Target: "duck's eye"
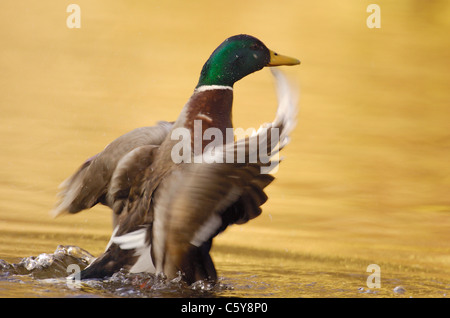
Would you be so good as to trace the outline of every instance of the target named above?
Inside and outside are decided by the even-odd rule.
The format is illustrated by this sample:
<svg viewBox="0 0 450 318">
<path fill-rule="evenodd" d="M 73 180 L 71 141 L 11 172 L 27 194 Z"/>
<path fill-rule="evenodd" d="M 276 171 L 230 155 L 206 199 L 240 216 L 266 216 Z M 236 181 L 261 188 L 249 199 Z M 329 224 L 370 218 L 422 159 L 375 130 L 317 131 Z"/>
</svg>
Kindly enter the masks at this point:
<svg viewBox="0 0 450 318">
<path fill-rule="evenodd" d="M 255 44 L 251 44 L 250 47 L 251 50 L 258 50 L 259 48 L 258 44 L 254 43 Z"/>
</svg>

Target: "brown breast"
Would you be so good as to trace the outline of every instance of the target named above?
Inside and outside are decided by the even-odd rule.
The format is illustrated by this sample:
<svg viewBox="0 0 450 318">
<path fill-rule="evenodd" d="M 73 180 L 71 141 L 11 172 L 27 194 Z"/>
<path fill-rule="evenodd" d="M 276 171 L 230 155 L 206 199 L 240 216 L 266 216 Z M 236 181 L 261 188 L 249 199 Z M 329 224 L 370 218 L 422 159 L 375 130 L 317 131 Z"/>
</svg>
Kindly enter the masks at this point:
<svg viewBox="0 0 450 318">
<path fill-rule="evenodd" d="M 186 114 L 186 119 L 184 127 L 188 128 L 191 132 L 192 149 L 194 149 L 194 140 L 202 141 L 202 149 L 212 141 L 210 140 L 204 140 L 203 135 L 208 128 L 216 128 L 221 131 L 223 138 L 223 144 L 226 140 L 226 128 L 232 128 L 232 113 L 231 115 L 233 96 L 233 91 L 230 89 L 214 89 L 212 90 L 207 90 L 194 93 L 189 102 Z"/>
</svg>

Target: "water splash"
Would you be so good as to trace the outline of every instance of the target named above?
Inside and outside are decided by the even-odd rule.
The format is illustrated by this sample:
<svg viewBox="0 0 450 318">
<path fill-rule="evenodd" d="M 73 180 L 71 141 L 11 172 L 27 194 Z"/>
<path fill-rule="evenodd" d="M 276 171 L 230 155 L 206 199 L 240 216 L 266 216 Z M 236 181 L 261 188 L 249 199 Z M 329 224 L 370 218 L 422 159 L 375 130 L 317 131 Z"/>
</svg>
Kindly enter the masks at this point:
<svg viewBox="0 0 450 318">
<path fill-rule="evenodd" d="M 28 275 L 34 278 L 42 279 L 49 278 L 57 278 L 66 277 L 68 274 L 67 269 L 69 265 L 74 264 L 83 269 L 93 261 L 95 257 L 85 250 L 76 246 L 68 246 L 58 245 L 53 254 L 43 253 L 36 256 L 25 257 L 17 263 L 10 264 L 3 260 L 0 260 L 0 273 L 3 275 Z"/>
<path fill-rule="evenodd" d="M 56 293 L 70 297 L 88 296 L 101 297 L 215 297 L 223 291 L 232 289 L 230 285 L 219 282 L 215 283 L 207 281 L 198 281 L 191 285 L 185 283 L 181 274 L 171 280 L 148 273 L 130 273 L 123 269 L 109 278 L 78 281 L 66 278 L 72 273 L 71 268 L 76 267 L 83 271 L 95 258 L 87 251 L 77 246 L 67 246 L 59 245 L 53 253 L 43 253 L 36 256 L 25 257 L 17 263 L 9 263 L 0 259 L 0 282 L 5 281 L 22 284 L 32 284 L 34 289 L 52 290 Z"/>
</svg>

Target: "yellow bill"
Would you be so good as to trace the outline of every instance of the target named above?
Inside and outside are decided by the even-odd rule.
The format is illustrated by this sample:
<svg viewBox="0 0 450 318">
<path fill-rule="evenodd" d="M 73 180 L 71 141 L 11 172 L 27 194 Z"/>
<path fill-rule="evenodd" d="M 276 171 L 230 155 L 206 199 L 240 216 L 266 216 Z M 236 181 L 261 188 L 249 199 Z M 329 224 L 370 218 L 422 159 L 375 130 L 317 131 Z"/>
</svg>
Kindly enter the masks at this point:
<svg viewBox="0 0 450 318">
<path fill-rule="evenodd" d="M 296 65 L 300 64 L 300 61 L 298 59 L 286 56 L 281 55 L 271 50 L 269 50 L 270 52 L 270 60 L 268 64 L 265 66 L 271 66 L 290 65 Z"/>
</svg>

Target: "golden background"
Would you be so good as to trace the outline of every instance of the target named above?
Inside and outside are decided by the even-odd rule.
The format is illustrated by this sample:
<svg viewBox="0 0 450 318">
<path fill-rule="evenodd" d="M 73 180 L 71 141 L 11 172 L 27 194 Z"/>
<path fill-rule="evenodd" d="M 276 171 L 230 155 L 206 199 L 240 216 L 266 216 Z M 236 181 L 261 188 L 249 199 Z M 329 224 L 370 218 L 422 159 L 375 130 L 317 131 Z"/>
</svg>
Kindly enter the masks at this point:
<svg viewBox="0 0 450 318">
<path fill-rule="evenodd" d="M 0 2 L 0 258 L 10 261 L 45 252 L 52 252 L 58 244 L 77 245 L 96 255 L 103 251 L 111 232 L 111 215 L 105 207 L 97 207 L 73 216 L 51 219 L 49 213 L 54 204 L 58 185 L 87 159 L 100 151 L 115 138 L 137 127 L 151 125 L 160 120 L 174 120 L 194 89 L 202 66 L 212 51 L 227 37 L 243 32 L 258 37 L 272 50 L 301 59 L 301 66 L 282 68 L 298 84 L 301 96 L 297 127 L 288 146 L 283 152 L 285 159 L 276 175 L 277 180 L 268 188 L 269 199 L 260 217 L 243 226 L 235 226 L 217 238 L 212 254 L 220 275 L 232 277 L 251 273 L 274 288 L 272 296 L 354 296 L 358 287 L 366 287 L 367 265 L 380 264 L 382 285 L 378 295 L 390 297 L 396 285 L 406 286 L 406 295 L 443 297 L 450 284 L 450 54 L 450 5 L 448 1 L 376 1 L 381 9 L 381 29 L 369 29 L 366 24 L 368 1 L 86 1 L 72 1 L 81 7 L 81 29 L 69 29 L 66 24 L 68 1 L 9 1 Z M 255 127 L 274 118 L 276 100 L 270 71 L 262 70 L 236 83 L 233 116 L 235 127 Z M 308 293 L 307 282 L 320 283 L 324 290 Z M 292 286 L 297 283 L 305 288 L 300 291 Z M 351 292 L 334 292 L 340 288 Z"/>
</svg>

